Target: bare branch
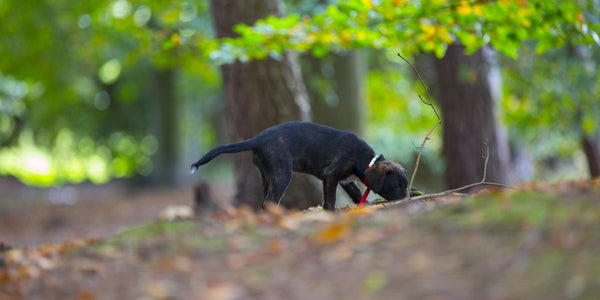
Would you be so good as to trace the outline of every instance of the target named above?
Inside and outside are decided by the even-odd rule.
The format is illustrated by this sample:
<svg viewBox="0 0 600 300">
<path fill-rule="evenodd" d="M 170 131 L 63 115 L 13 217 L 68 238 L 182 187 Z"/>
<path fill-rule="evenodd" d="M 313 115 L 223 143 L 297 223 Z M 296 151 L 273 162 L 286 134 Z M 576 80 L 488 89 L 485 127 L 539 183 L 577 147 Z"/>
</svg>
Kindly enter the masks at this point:
<svg viewBox="0 0 600 300">
<path fill-rule="evenodd" d="M 484 144 L 486 147 L 486 154 L 483 158 L 485 159 L 483 177 L 481 181 L 463 186 L 458 188 L 452 189 L 438 193 L 422 195 L 416 197 L 412 197 L 408 196 L 407 198 L 396 202 L 389 203 L 389 205 L 395 205 L 392 203 L 395 203 L 399 205 L 403 205 L 413 203 L 417 201 L 428 200 L 436 198 L 459 194 L 457 192 L 479 186 L 490 186 L 508 189 L 517 190 L 516 188 L 511 186 L 492 182 L 486 182 L 487 171 L 487 167 L 489 159 L 489 145 L 486 138 Z M 417 163 L 418 166 L 418 160 Z"/>
<path fill-rule="evenodd" d="M 485 158 L 484 167 L 483 177 L 482 178 L 481 183 L 484 183 L 486 180 L 487 173 L 487 169 L 489 157 L 489 148 L 488 139 L 486 138 L 485 142 L 484 140 L 484 144 L 486 147 L 486 154 L 484 158 Z"/>
<path fill-rule="evenodd" d="M 411 204 L 419 201 L 423 201 L 454 195 L 463 197 L 467 197 L 470 194 L 458 193 L 462 190 L 474 187 L 481 186 L 491 186 L 513 190 L 517 190 L 517 188 L 510 186 L 496 183 L 488 182 L 479 182 L 471 184 L 458 188 L 437 193 L 429 194 L 422 195 L 410 198 L 406 198 L 398 201 L 388 202 L 382 203 L 383 206 L 403 206 Z"/>
<path fill-rule="evenodd" d="M 410 181 L 407 187 L 407 196 L 410 200 L 410 195 L 416 173 L 418 169 L 423 150 L 424 150 L 426 142 L 429 140 L 429 137 L 437 127 L 441 124 L 441 120 L 440 116 L 432 103 L 430 94 L 428 89 L 422 77 L 415 66 L 405 58 L 399 53 L 397 55 L 407 63 L 413 70 L 417 75 L 421 83 L 425 90 L 427 95 L 428 101 L 425 101 L 421 95 L 418 96 L 421 102 L 431 107 L 437 118 L 437 120 L 433 127 L 431 128 L 424 138 L 419 149 L 418 153 L 410 180 Z"/>
<path fill-rule="evenodd" d="M 421 157 L 426 143 L 429 139 L 429 137 L 436 128 L 441 124 L 441 121 L 438 116 L 438 119 L 434 125 L 429 131 L 426 135 L 419 149 L 419 150 L 415 163 L 409 184 L 407 188 L 407 194 L 410 199 L 410 195 L 416 173 L 418 169 L 420 162 Z M 429 104 L 433 110 L 436 114 L 437 116 L 437 113 L 434 106 Z"/>
<path fill-rule="evenodd" d="M 431 96 L 427 87 L 424 82 L 424 81 L 422 77 L 414 65 L 399 53 L 397 55 L 407 63 L 413 70 L 418 76 L 420 81 L 426 92 L 427 97 L 429 101 L 430 104 L 431 102 Z"/>
</svg>

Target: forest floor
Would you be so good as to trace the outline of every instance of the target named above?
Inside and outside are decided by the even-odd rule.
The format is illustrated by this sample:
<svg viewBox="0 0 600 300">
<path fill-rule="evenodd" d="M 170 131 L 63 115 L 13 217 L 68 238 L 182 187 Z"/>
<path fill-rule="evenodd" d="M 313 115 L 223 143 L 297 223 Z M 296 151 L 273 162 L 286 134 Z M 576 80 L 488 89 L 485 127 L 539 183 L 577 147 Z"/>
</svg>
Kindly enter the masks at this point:
<svg viewBox="0 0 600 300">
<path fill-rule="evenodd" d="M 0 270 L 0 299 L 354 299 L 595 299 L 600 292 L 600 180 L 574 182 L 557 185 L 529 185 L 511 193 L 484 192 L 469 198 L 449 197 L 404 205 L 377 205 L 331 213 L 320 210 L 296 212 L 273 207 L 257 212 L 242 208 L 208 212 L 192 218 L 171 221 L 155 219 L 161 208 L 175 204 L 191 205 L 192 191 L 145 191 L 102 194 L 93 190 L 89 195 L 94 200 L 54 205 L 0 203 Z"/>
</svg>

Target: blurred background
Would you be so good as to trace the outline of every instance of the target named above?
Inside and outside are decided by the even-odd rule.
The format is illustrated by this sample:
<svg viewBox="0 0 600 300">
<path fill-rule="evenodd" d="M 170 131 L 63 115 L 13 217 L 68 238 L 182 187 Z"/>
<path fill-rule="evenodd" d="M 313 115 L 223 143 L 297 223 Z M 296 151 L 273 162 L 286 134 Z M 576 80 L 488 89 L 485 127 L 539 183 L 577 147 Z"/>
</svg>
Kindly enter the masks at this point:
<svg viewBox="0 0 600 300">
<path fill-rule="evenodd" d="M 100 191 L 142 189 L 188 190 L 201 179 L 210 183 L 217 198 L 235 199 L 236 203 L 258 204 L 258 176 L 246 155 L 222 156 L 200 169 L 200 175 L 189 176 L 189 165 L 217 144 L 245 139 L 274 124 L 290 120 L 307 120 L 357 132 L 378 152 L 412 170 L 421 141 L 437 120 L 432 110 L 418 99 L 427 95 L 414 71 L 396 55 L 400 52 L 414 62 L 442 115 L 442 125 L 433 133 L 425 149 L 415 186 L 428 193 L 481 180 L 487 141 L 490 148 L 488 180 L 508 184 L 536 181 L 558 182 L 600 175 L 599 145 L 600 83 L 596 66 L 600 58 L 597 1 L 567 1 L 559 6 L 538 1 L 339 1 L 328 0 L 170 1 L 127 1 L 8 0 L 0 2 L 0 188 L 0 212 L 30 198 L 64 204 L 92 198 Z M 320 185 L 308 179 L 297 179 L 300 194 L 295 196 L 293 187 L 286 195 L 291 203 L 310 205 L 320 202 Z M 288 17 L 281 19 L 271 17 L 256 27 L 234 25 L 240 23 L 250 24 L 270 16 Z"/>
</svg>

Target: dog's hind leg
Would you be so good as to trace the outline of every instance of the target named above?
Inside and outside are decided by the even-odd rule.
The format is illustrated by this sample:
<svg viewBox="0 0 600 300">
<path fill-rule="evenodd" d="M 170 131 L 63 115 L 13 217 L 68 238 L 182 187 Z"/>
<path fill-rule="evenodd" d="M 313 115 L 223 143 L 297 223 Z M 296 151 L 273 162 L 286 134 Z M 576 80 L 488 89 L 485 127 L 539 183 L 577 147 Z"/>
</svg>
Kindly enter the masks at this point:
<svg viewBox="0 0 600 300">
<path fill-rule="evenodd" d="M 291 180 L 293 171 L 291 163 L 287 163 L 281 162 L 276 165 L 276 167 L 272 166 L 271 167 L 272 172 L 265 177 L 266 181 L 268 175 L 268 184 L 263 183 L 266 189 L 263 205 L 268 201 L 272 201 L 278 205 L 280 201 Z"/>
<path fill-rule="evenodd" d="M 360 201 L 362 196 L 359 188 L 355 182 L 348 182 L 346 183 L 340 183 L 340 184 L 344 190 L 350 197 L 355 204 L 358 204 Z"/>
<path fill-rule="evenodd" d="M 327 179 L 323 180 L 323 185 L 324 199 L 323 208 L 326 210 L 333 211 L 335 210 L 336 194 L 336 193 L 338 182 L 337 180 L 336 180 Z"/>
</svg>

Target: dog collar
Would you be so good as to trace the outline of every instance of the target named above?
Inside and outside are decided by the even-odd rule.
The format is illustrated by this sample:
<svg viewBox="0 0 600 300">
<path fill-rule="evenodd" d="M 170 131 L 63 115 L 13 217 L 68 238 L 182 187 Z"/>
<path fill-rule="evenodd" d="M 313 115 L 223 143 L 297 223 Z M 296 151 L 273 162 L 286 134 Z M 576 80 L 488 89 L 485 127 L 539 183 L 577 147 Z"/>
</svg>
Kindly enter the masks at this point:
<svg viewBox="0 0 600 300">
<path fill-rule="evenodd" d="M 370 188 L 367 182 L 366 177 L 363 178 L 363 183 L 365 184 L 366 188 L 365 192 L 364 193 L 358 206 L 363 206 L 370 191 Z M 374 156 L 373 158 L 370 162 L 366 170 L 370 169 L 381 155 L 381 154 Z"/>
<path fill-rule="evenodd" d="M 381 155 L 380 153 L 379 155 L 377 155 L 374 157 L 373 158 L 370 162 L 367 168 L 368 169 L 373 166 L 376 161 Z"/>
</svg>

